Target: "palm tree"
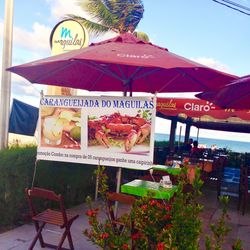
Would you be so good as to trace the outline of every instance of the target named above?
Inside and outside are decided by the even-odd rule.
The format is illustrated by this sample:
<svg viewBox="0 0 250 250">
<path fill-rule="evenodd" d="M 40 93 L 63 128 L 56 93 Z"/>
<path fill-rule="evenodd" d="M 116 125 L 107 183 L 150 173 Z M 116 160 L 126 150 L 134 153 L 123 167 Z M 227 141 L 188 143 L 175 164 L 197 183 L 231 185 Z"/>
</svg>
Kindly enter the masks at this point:
<svg viewBox="0 0 250 250">
<path fill-rule="evenodd" d="M 134 30 L 133 35 L 140 39 L 144 41 L 147 41 L 148 43 L 149 39 L 149 38 L 147 34 L 141 31 L 135 31 Z"/>
<path fill-rule="evenodd" d="M 143 4 L 141 0 L 82 0 L 78 0 L 79 6 L 90 14 L 94 21 L 89 20 L 83 17 L 78 16 L 69 14 L 65 17 L 71 18 L 83 24 L 87 29 L 87 30 L 95 35 L 103 34 L 109 31 L 113 31 L 120 34 L 128 31 L 133 32 L 142 18 L 144 12 L 144 8 Z M 144 32 L 137 32 L 138 34 Z"/>
</svg>

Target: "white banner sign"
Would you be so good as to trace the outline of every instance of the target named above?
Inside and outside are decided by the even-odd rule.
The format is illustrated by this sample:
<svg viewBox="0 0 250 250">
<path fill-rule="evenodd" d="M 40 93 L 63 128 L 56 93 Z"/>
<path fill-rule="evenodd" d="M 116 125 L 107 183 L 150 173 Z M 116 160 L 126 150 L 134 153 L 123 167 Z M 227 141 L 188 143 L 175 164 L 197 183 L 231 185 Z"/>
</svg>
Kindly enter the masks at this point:
<svg viewBox="0 0 250 250">
<path fill-rule="evenodd" d="M 87 97 L 72 96 L 68 97 L 62 96 L 44 96 L 40 102 L 39 135 L 39 141 L 37 155 L 37 159 L 57 161 L 72 162 L 119 167 L 138 169 L 147 169 L 153 164 L 154 138 L 156 103 L 152 97 Z"/>
</svg>

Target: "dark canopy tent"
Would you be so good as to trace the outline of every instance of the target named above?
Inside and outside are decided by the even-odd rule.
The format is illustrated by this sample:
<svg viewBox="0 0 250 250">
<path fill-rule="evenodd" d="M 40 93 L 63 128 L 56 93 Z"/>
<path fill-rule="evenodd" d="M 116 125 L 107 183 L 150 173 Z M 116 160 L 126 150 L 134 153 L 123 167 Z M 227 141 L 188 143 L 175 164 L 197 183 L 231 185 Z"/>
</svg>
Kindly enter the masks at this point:
<svg viewBox="0 0 250 250">
<path fill-rule="evenodd" d="M 160 112 L 157 112 L 157 117 L 158 117 L 171 120 L 171 121 L 175 120 L 178 122 L 183 123 L 187 125 L 195 126 L 197 128 L 202 129 L 206 129 L 224 131 L 230 132 L 245 133 L 250 133 L 250 121 L 245 121 L 239 122 L 239 123 L 226 120 L 224 122 L 223 120 L 219 121 L 205 121 L 194 119 L 196 118 L 189 117 L 185 119 L 177 116 L 171 116 L 165 115 Z"/>
<path fill-rule="evenodd" d="M 186 143 L 189 137 L 190 127 L 193 126 L 197 127 L 199 129 L 205 129 L 225 131 L 231 132 L 248 133 L 250 132 L 250 110 L 221 109 L 221 108 L 207 101 L 196 99 L 170 98 L 157 98 L 157 116 L 162 118 L 171 120 L 171 126 L 169 147 L 171 151 L 174 149 L 175 135 L 176 126 L 177 122 L 185 123 L 186 125 L 185 141 Z"/>
</svg>

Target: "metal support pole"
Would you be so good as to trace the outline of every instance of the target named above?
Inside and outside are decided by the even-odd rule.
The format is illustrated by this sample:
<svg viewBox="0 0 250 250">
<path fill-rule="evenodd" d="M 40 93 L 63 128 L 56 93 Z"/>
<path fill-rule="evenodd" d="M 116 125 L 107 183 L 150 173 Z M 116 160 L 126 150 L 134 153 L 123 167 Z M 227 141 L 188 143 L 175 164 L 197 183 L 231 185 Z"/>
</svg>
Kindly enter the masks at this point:
<svg viewBox="0 0 250 250">
<path fill-rule="evenodd" d="M 180 126 L 179 134 L 178 145 L 178 149 L 180 147 L 180 143 L 182 131 L 182 126 Z"/>
<path fill-rule="evenodd" d="M 13 29 L 13 10 L 14 0 L 5 0 L 5 14 L 4 23 L 3 44 L 2 67 L 1 90 L 0 114 L 0 149 L 8 148 L 8 134 L 9 122 L 10 106 L 11 84 L 11 73 L 6 71 L 6 68 L 10 67 L 12 63 L 12 51 Z"/>
<path fill-rule="evenodd" d="M 175 143 L 176 130 L 177 124 L 177 120 L 172 120 L 171 123 L 170 133 L 169 142 L 169 147 L 170 153 L 174 151 Z"/>
<path fill-rule="evenodd" d="M 196 139 L 198 142 L 199 136 L 199 127 L 197 130 L 197 135 Z"/>
<path fill-rule="evenodd" d="M 187 123 L 186 125 L 185 134 L 184 144 L 187 144 L 189 140 L 190 134 L 191 124 Z"/>
</svg>

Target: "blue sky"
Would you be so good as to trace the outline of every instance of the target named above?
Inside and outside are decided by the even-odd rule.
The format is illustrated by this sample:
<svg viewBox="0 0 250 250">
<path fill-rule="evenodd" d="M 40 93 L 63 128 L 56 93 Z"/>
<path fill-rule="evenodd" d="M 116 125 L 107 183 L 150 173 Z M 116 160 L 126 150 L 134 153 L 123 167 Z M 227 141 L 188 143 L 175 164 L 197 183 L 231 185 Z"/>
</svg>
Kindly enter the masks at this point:
<svg viewBox="0 0 250 250">
<path fill-rule="evenodd" d="M 228 8 L 210 0 L 144 0 L 144 16 L 137 29 L 145 32 L 149 35 L 151 42 L 167 48 L 172 52 L 217 69 L 241 76 L 250 74 L 250 16 Z M 48 56 L 50 56 L 49 40 L 49 36 L 52 29 L 62 18 L 66 13 L 82 15 L 86 17 L 86 13 L 82 12 L 76 4 L 76 0 L 23 0 L 21 1 L 14 1 L 14 31 L 13 54 L 13 65 L 19 64 Z M 39 101 L 39 91 L 42 86 L 30 84 L 22 78 L 12 75 L 12 97 L 38 105 Z M 0 51 L 2 51 L 2 45 L 4 9 L 4 0 L 0 0 Z M 239 4 L 250 7 L 250 0 L 234 0 Z M 235 137 L 235 134 L 219 132 L 218 135 L 223 138 L 229 135 Z M 246 139 L 246 135 L 237 135 L 238 139 L 242 140 Z M 158 125 L 166 122 L 158 119 L 157 127 L 165 127 Z M 157 132 L 164 132 L 169 133 L 167 128 L 165 132 L 159 129 Z M 199 134 L 203 137 L 203 131 Z M 216 132 L 212 135 L 217 137 Z M 208 132 L 204 131 L 206 137 Z M 194 135 L 195 130 L 191 131 Z"/>
</svg>

